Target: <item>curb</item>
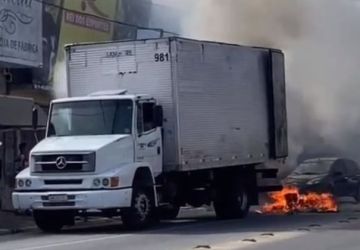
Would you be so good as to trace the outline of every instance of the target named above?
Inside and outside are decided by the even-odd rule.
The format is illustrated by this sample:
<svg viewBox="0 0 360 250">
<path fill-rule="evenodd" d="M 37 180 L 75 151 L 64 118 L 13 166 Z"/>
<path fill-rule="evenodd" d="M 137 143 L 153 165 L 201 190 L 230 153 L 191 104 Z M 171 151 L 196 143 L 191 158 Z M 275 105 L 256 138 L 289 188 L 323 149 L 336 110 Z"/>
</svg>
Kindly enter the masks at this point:
<svg viewBox="0 0 360 250">
<path fill-rule="evenodd" d="M 16 234 L 21 233 L 25 231 L 24 229 L 0 229 L 0 236 L 8 235 L 12 234 Z"/>
<path fill-rule="evenodd" d="M 33 230 L 37 228 L 36 226 L 30 226 L 28 227 L 20 228 L 10 229 L 6 229 L 0 228 L 0 236 L 10 235 L 15 234 L 23 233 L 27 231 Z"/>
</svg>

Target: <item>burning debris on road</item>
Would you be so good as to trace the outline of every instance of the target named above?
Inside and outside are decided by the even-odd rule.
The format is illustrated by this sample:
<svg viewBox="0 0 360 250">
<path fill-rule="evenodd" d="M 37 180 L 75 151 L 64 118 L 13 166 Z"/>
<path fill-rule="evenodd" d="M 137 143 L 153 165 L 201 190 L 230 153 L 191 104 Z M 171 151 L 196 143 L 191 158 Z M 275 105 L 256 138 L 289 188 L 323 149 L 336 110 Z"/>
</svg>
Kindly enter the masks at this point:
<svg viewBox="0 0 360 250">
<path fill-rule="evenodd" d="M 338 206 L 332 194 L 328 193 L 321 193 L 323 194 L 313 193 L 301 194 L 297 187 L 284 187 L 282 191 L 270 193 L 269 196 L 271 202 L 264 205 L 261 210 L 261 213 L 270 214 L 289 214 L 299 212 L 299 213 L 310 212 L 317 212 L 321 213 L 332 212 L 338 212 Z"/>
</svg>

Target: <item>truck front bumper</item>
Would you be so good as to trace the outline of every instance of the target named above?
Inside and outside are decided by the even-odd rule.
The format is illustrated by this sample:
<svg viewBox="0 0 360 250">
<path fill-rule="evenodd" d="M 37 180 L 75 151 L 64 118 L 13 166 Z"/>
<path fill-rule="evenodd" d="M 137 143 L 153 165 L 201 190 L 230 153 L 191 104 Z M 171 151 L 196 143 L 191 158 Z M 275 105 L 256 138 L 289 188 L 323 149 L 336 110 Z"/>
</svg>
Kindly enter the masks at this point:
<svg viewBox="0 0 360 250">
<path fill-rule="evenodd" d="M 18 211 L 35 210 L 65 210 L 69 209 L 74 210 L 85 210 L 96 209 L 100 210 L 105 209 L 131 207 L 132 188 L 125 188 L 127 189 L 107 190 L 72 191 L 58 191 L 38 192 L 40 191 L 32 192 L 15 192 L 12 194 L 13 208 Z"/>
</svg>

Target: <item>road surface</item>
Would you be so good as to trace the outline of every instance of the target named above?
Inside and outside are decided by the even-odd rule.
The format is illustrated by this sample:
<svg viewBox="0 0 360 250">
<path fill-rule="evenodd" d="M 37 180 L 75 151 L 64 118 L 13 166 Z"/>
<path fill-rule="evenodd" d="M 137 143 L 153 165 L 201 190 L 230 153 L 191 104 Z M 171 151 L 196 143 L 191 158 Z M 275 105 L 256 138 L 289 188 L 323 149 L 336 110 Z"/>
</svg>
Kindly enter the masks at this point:
<svg viewBox="0 0 360 250">
<path fill-rule="evenodd" d="M 85 224 L 71 229 L 67 229 L 60 234 L 44 234 L 35 229 L 25 233 L 0 237 L 0 250 L 47 250 L 51 249 L 58 250 L 140 250 L 168 250 L 213 249 L 224 250 L 224 249 L 285 250 L 291 249 L 298 250 L 302 249 L 311 250 L 336 250 L 340 249 L 345 250 L 359 249 L 360 239 L 358 229 L 360 229 L 360 211 L 357 206 L 347 205 L 340 214 L 303 214 L 280 216 L 251 213 L 247 219 L 243 220 L 217 221 L 210 212 L 184 212 L 182 218 L 172 221 L 166 221 L 153 228 L 139 232 L 130 232 L 121 227 L 121 222 L 106 222 Z"/>
</svg>

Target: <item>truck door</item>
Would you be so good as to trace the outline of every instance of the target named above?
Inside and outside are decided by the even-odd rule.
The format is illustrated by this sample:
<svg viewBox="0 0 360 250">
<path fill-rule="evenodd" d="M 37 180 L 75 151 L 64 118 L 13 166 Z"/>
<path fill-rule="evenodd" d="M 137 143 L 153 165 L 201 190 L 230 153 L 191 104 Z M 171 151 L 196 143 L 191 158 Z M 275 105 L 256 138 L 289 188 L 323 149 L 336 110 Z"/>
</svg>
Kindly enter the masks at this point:
<svg viewBox="0 0 360 250">
<path fill-rule="evenodd" d="M 285 60 L 284 55 L 281 51 L 271 50 L 270 57 L 270 73 L 271 71 L 270 79 L 268 87 L 269 111 L 270 117 L 269 115 L 270 143 L 270 157 L 277 159 L 278 158 L 283 158 L 288 156 L 288 143 L 287 139 L 288 137 L 287 124 L 286 101 L 285 73 Z"/>
<path fill-rule="evenodd" d="M 155 102 L 138 102 L 137 107 L 137 132 L 136 153 L 136 157 L 137 161 L 146 162 L 151 165 L 154 176 L 159 175 L 162 171 L 162 151 L 161 128 L 156 126 L 154 120 L 154 116 Z"/>
</svg>

